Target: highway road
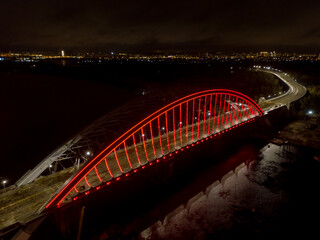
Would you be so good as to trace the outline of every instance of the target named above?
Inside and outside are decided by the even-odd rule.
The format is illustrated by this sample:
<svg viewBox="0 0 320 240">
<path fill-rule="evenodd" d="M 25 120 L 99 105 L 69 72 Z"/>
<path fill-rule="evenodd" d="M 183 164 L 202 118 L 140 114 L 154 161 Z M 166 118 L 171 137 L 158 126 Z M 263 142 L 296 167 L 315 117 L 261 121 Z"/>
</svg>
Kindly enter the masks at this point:
<svg viewBox="0 0 320 240">
<path fill-rule="evenodd" d="M 259 105 L 265 113 L 266 113 L 271 110 L 280 106 L 285 105 L 289 108 L 291 103 L 300 99 L 305 96 L 307 92 L 306 88 L 300 84 L 296 82 L 296 80 L 286 73 L 273 69 L 257 68 L 253 68 L 257 71 L 260 71 L 272 74 L 274 75 L 284 82 L 289 87 L 288 91 L 283 94 L 280 95 L 272 98 L 267 99 L 263 102 L 259 102 Z"/>
</svg>

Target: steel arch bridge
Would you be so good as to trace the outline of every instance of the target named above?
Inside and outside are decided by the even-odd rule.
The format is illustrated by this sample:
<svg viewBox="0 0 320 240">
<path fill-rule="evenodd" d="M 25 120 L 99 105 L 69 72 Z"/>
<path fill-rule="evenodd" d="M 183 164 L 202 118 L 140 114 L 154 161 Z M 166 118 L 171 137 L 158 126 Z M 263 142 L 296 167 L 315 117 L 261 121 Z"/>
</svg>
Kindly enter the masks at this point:
<svg viewBox="0 0 320 240">
<path fill-rule="evenodd" d="M 254 121 L 255 117 L 260 116 L 264 114 L 260 107 L 250 98 L 238 92 L 224 89 L 214 89 L 195 93 L 179 99 L 167 105 L 156 111 L 135 125 L 92 158 L 83 164 L 79 170 L 71 176 L 49 200 L 40 208 L 39 212 L 49 209 L 53 207 L 58 207 L 75 200 L 80 196 L 88 195 L 92 191 L 98 190 L 104 186 L 136 172 L 140 169 L 144 169 L 146 165 L 151 165 L 189 147 L 214 137 L 250 121 Z"/>
</svg>

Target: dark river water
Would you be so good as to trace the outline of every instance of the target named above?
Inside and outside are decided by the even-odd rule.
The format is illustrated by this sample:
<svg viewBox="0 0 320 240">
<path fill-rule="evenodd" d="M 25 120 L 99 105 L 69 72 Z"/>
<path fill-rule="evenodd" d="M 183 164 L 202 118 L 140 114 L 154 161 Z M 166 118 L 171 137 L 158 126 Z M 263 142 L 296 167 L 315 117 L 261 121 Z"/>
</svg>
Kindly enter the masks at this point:
<svg viewBox="0 0 320 240">
<path fill-rule="evenodd" d="M 289 145 L 278 146 L 273 144 L 260 145 L 252 143 L 243 145 L 218 164 L 209 165 L 186 180 L 170 191 L 161 190 L 148 193 L 132 205 L 132 201 L 128 200 L 127 204 L 140 209 L 131 216 L 130 211 L 118 212 L 124 216 L 110 220 L 107 212 L 98 216 L 105 216 L 105 220 L 99 220 L 100 227 L 92 230 L 89 225 L 97 225 L 85 217 L 81 239 L 202 239 L 232 239 L 236 237 L 246 239 L 274 239 L 298 237 L 305 239 L 318 239 L 320 205 L 319 189 L 320 179 L 320 163 L 313 159 L 314 151 Z M 217 160 L 213 156 L 205 160 L 213 162 Z M 148 208 L 144 207 L 149 202 L 155 202 Z"/>
</svg>

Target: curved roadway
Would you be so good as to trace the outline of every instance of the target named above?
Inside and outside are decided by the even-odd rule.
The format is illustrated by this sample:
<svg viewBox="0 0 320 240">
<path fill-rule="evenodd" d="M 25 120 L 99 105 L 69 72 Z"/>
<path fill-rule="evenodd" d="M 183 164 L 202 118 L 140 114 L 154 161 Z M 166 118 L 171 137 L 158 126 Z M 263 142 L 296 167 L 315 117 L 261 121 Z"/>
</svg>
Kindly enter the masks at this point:
<svg viewBox="0 0 320 240">
<path fill-rule="evenodd" d="M 277 77 L 285 83 L 289 87 L 288 91 L 283 94 L 273 98 L 268 99 L 262 102 L 259 102 L 259 105 L 265 113 L 267 113 L 275 108 L 285 105 L 289 108 L 291 103 L 304 97 L 307 91 L 305 87 L 298 83 L 291 77 L 286 73 L 282 72 L 278 70 L 273 70 L 257 68 L 256 71 L 261 71 L 275 75 Z"/>
</svg>

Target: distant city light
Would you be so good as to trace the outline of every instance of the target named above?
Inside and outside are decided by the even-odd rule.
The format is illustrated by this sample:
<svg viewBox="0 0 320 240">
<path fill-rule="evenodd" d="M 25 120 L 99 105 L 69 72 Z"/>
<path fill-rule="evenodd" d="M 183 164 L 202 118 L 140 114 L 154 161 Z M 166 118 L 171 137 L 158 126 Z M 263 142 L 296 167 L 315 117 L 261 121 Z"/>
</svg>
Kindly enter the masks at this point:
<svg viewBox="0 0 320 240">
<path fill-rule="evenodd" d="M 312 115 L 313 113 L 312 109 L 311 111 L 310 109 L 308 112 L 309 115 Z"/>
<path fill-rule="evenodd" d="M 86 153 L 87 156 L 91 155 L 91 153 L 92 152 L 88 151 Z"/>
</svg>

